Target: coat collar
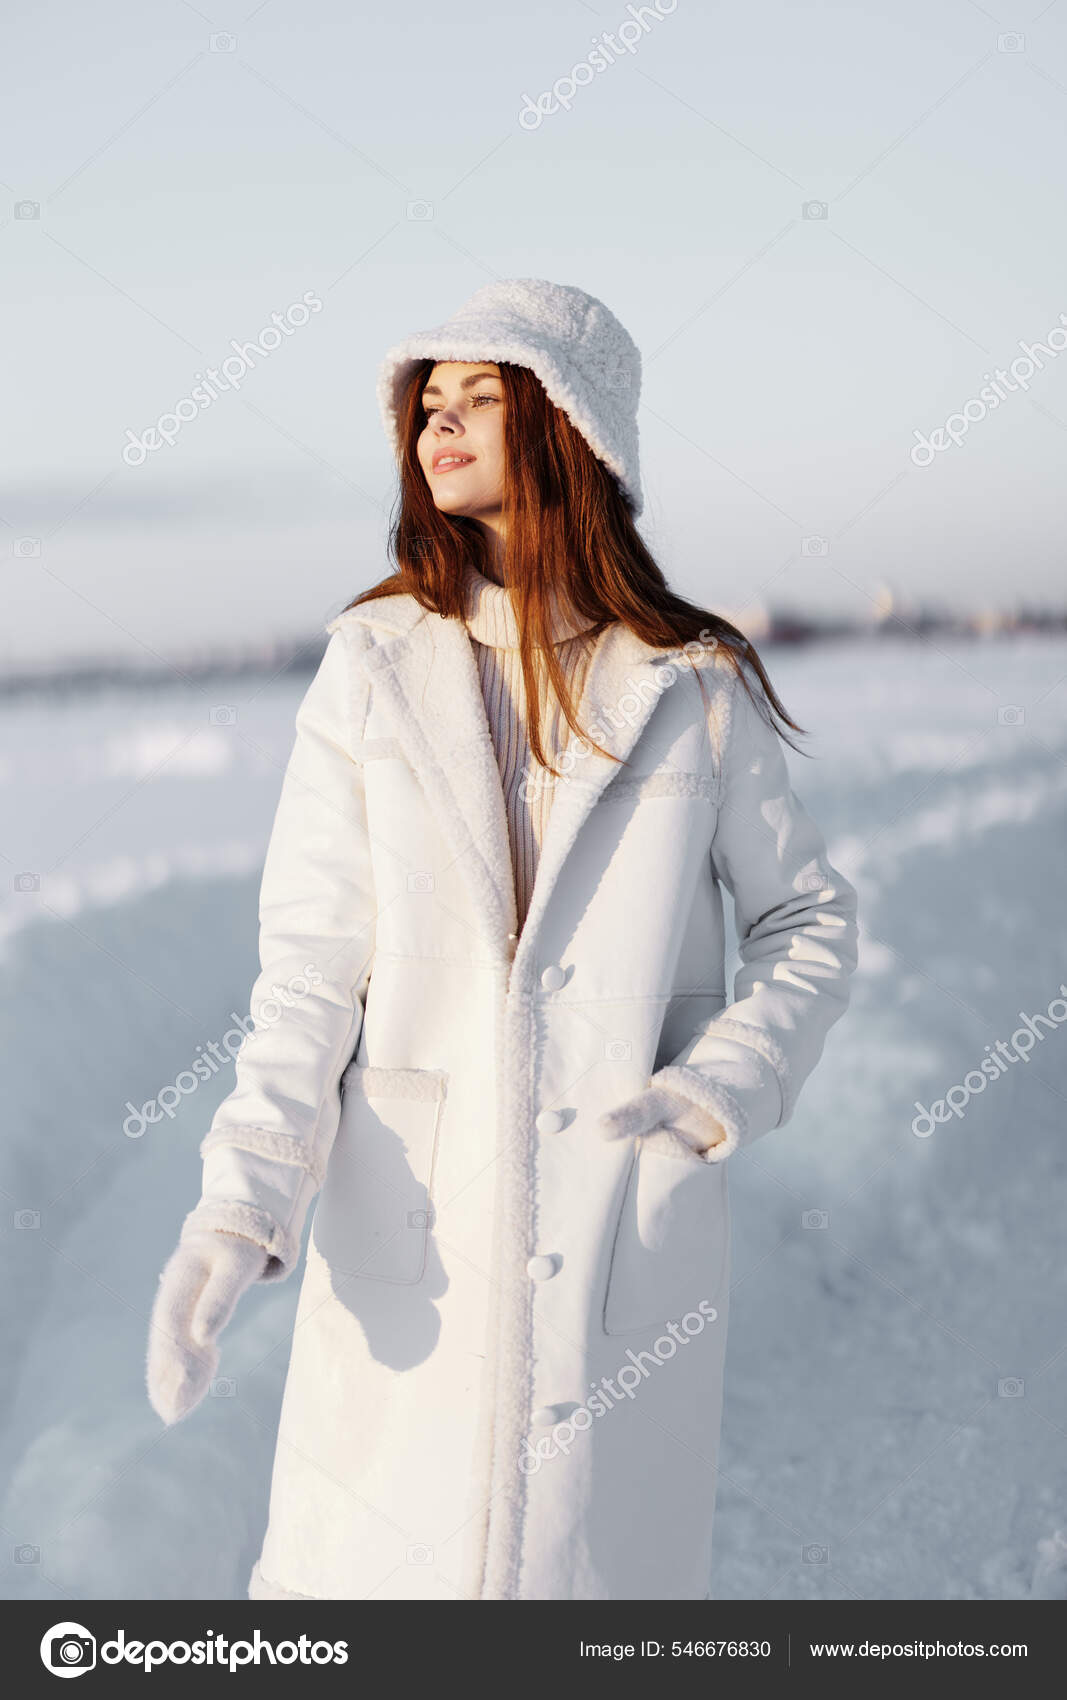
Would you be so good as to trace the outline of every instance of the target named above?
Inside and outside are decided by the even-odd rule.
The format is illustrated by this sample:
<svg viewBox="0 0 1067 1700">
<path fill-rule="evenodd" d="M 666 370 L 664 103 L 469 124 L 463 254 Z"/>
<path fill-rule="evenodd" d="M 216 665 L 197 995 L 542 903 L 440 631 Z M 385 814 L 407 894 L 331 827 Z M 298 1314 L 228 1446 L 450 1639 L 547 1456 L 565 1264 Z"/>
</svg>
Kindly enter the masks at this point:
<svg viewBox="0 0 1067 1700">
<path fill-rule="evenodd" d="M 495 959 L 512 960 L 517 917 L 505 801 L 471 641 L 463 621 L 426 610 L 406 593 L 362 603 L 330 622 L 330 632 L 342 626 L 354 635 L 373 683 L 379 705 L 445 829 L 473 895 L 483 937 Z M 653 649 L 620 623 L 606 628 L 589 662 L 578 718 L 602 746 L 624 763 L 630 756 L 664 691 L 690 667 L 686 659 L 669 669 L 669 679 L 655 673 L 681 652 Z M 517 957 L 539 927 L 551 895 L 580 830 L 607 784 L 620 771 L 617 763 L 590 749 L 577 753 L 568 775 L 557 783 Z"/>
</svg>

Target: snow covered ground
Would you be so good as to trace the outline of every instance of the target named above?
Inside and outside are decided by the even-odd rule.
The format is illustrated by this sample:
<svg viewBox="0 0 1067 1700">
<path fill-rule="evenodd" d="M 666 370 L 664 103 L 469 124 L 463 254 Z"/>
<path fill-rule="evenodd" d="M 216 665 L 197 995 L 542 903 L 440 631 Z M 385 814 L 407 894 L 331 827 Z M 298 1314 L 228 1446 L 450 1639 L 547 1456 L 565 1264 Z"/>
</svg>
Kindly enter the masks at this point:
<svg viewBox="0 0 1067 1700">
<path fill-rule="evenodd" d="M 793 761 L 797 789 L 829 835 L 832 857 L 859 887 L 865 936 L 854 998 L 791 1124 L 731 1161 L 735 1230 L 727 1393 L 712 1585 L 715 1598 L 1067 1598 L 1067 1412 L 1067 1262 L 1064 1257 L 1067 1028 L 1056 1028 L 1067 964 L 1062 898 L 1067 776 L 1067 644 L 1034 638 L 972 643 L 849 643 L 767 656 L 787 706 L 813 733 L 814 759 Z M 233 1075 L 228 1065 L 143 1133 L 129 1111 L 156 1097 L 244 1015 L 255 966 L 256 879 L 304 680 L 289 678 L 9 701 L 0 708 L 6 817 L 2 936 L 6 1026 L 0 1326 L 6 1372 L 0 1399 L 0 1590 L 6 1598 L 241 1598 L 265 1523 L 273 1442 L 298 1279 L 250 1292 L 225 1336 L 220 1388 L 186 1423 L 164 1430 L 143 1394 L 143 1345 L 157 1274 L 198 1191 L 197 1143 Z M 1001 1072 L 922 1138 L 911 1122 L 998 1052 Z M 1019 1013 L 1046 1018 L 1024 1061 Z"/>
</svg>

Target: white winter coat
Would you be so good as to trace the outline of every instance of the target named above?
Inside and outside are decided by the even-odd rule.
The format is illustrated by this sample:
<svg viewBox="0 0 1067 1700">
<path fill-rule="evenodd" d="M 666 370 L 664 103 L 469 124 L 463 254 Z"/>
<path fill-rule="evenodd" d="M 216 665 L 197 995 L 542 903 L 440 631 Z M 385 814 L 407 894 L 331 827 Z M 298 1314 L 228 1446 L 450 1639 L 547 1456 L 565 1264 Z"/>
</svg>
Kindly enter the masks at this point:
<svg viewBox="0 0 1067 1700">
<path fill-rule="evenodd" d="M 295 1267 L 305 1215 L 318 1187 L 278 1436 L 268 1530 L 249 1590 L 253 1598 L 697 1599 L 707 1597 L 729 1293 L 729 1155 L 785 1121 L 844 1004 L 855 955 L 854 889 L 828 863 L 822 838 L 791 790 L 780 744 L 722 658 L 707 650 L 697 662 L 712 711 L 682 653 L 654 651 L 618 624 L 607 629 L 591 665 L 579 720 L 627 765 L 586 752 L 557 787 L 527 920 L 518 939 L 504 800 L 470 642 L 463 625 L 399 596 L 378 598 L 340 616 L 302 706 L 263 877 L 260 977 L 252 994 L 253 1014 L 273 998 L 272 1023 L 242 1047 L 235 1084 L 204 1141 L 204 1194 L 195 1219 L 253 1235 L 273 1252 L 268 1280 Z M 645 1088 L 653 1075 L 708 1109 L 728 1132 L 704 1159 L 663 1138 L 605 1141 L 596 1119 Z M 733 894 L 742 955 L 730 1002 L 724 981 L 723 885 Z"/>
</svg>

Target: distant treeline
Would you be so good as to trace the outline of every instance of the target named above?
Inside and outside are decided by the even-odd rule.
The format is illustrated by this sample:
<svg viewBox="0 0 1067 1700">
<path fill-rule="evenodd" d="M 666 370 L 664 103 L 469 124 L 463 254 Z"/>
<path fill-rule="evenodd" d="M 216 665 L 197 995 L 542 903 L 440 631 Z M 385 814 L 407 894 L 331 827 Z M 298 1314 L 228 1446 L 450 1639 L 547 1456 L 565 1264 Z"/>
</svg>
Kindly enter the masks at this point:
<svg viewBox="0 0 1067 1700">
<path fill-rule="evenodd" d="M 212 681 L 312 676 L 327 645 L 325 632 L 309 638 L 263 646 L 239 653 L 214 652 L 130 662 L 125 659 L 10 669 L 0 675 L 0 697 L 33 694 L 72 694 L 114 688 L 158 690 L 162 685 L 183 683 L 200 687 Z M 762 614 L 748 625 L 740 615 L 737 622 L 760 647 L 844 641 L 880 642 L 935 635 L 981 640 L 1031 633 L 1067 633 L 1067 610 L 1027 610 L 1015 612 L 954 613 L 929 609 L 887 614 L 875 620 L 862 621 L 783 610 Z"/>
<path fill-rule="evenodd" d="M 1058 633 L 1067 631 L 1067 610 L 1028 610 L 1016 612 L 987 611 L 975 613 L 958 613 L 929 609 L 886 614 L 874 620 L 862 621 L 838 619 L 781 610 L 773 612 L 760 621 L 759 642 L 764 643 L 795 644 L 841 638 L 856 639 L 905 638 L 929 634 L 979 638 L 1026 633 Z"/>
</svg>

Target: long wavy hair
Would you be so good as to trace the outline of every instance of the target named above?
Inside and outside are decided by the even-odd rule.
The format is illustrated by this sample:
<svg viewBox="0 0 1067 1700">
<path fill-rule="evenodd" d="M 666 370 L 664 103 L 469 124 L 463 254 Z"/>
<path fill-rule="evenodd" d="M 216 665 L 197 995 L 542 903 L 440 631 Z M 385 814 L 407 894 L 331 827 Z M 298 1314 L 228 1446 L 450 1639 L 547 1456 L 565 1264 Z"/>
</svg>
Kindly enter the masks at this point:
<svg viewBox="0 0 1067 1700">
<path fill-rule="evenodd" d="M 795 748 L 789 733 L 803 731 L 787 714 L 753 645 L 735 625 L 673 592 L 636 528 L 629 503 L 616 479 L 561 410 L 553 405 L 536 375 L 528 367 L 499 362 L 504 401 L 504 513 L 506 529 L 502 576 L 515 604 L 527 705 L 527 733 L 533 758 L 551 773 L 558 773 L 543 746 L 537 670 L 544 667 L 567 724 L 578 737 L 587 739 L 577 720 L 576 688 L 566 675 L 552 641 L 553 597 L 561 609 L 594 622 L 584 635 L 586 652 L 606 625 L 617 620 L 652 648 L 676 649 L 690 643 L 709 648 L 709 640 L 733 668 L 768 723 Z M 488 533 L 478 521 L 438 511 L 418 460 L 417 443 L 425 424 L 421 396 L 436 361 L 427 358 L 414 367 L 399 410 L 401 445 L 398 488 L 388 544 L 396 570 L 348 604 L 352 608 L 373 598 L 409 592 L 424 609 L 460 619 L 466 611 L 464 579 L 468 561 L 490 578 L 496 577 Z"/>
</svg>

